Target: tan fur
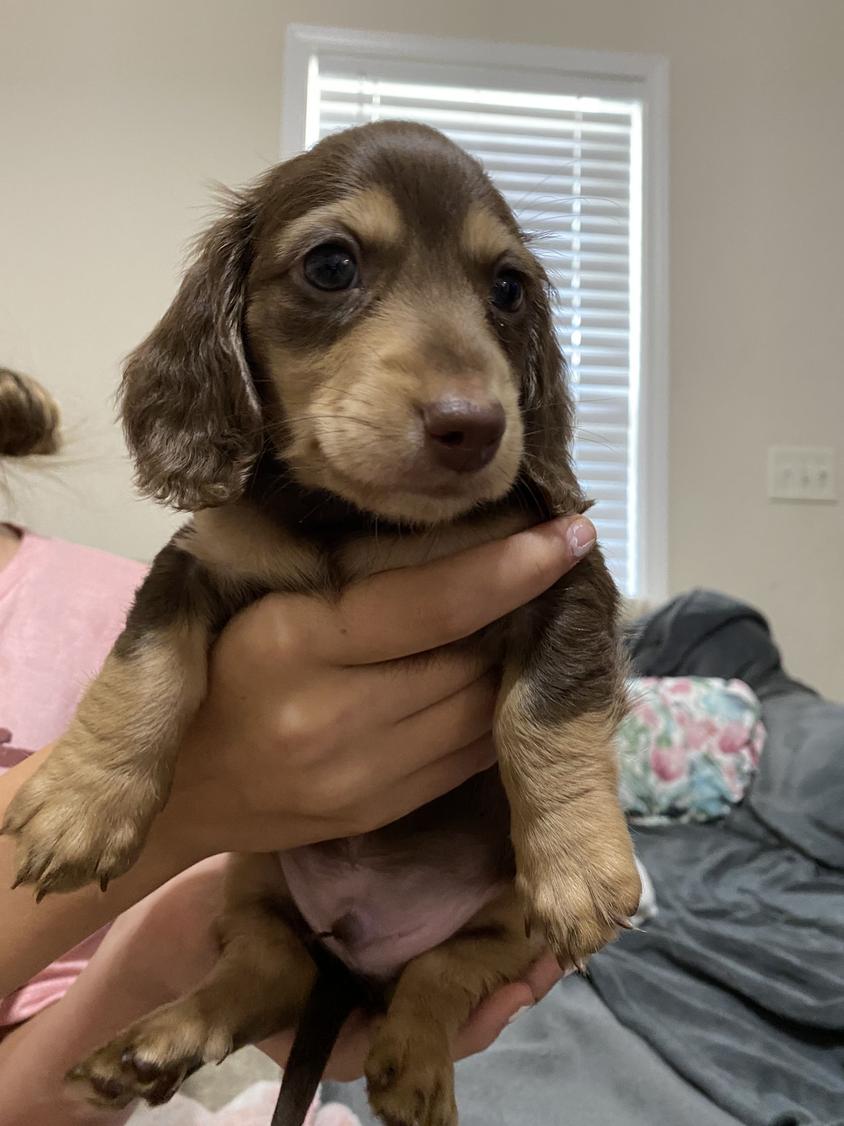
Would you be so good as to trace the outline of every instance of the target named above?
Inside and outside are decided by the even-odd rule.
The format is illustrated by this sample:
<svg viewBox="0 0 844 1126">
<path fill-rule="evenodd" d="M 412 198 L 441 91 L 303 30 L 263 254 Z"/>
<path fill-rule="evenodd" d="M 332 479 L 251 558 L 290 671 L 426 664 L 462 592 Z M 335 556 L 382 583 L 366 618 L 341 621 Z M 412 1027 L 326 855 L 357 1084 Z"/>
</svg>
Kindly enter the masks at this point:
<svg viewBox="0 0 844 1126">
<path fill-rule="evenodd" d="M 350 330 L 337 344 L 314 350 L 291 349 L 267 339 L 263 346 L 263 361 L 274 378 L 282 411 L 274 428 L 277 444 L 303 484 L 331 491 L 386 517 L 428 524 L 449 522 L 479 503 L 503 497 L 516 479 L 523 451 L 523 430 L 516 377 L 488 330 L 481 303 L 447 276 L 431 280 L 423 309 L 417 292 L 399 291 L 383 300 L 377 311 Z M 444 396 L 498 399 L 505 410 L 507 429 L 495 459 L 469 481 L 454 482 L 454 474 L 430 464 L 424 456 L 424 435 L 420 423 L 421 407 Z M 246 317 L 261 346 L 261 325 L 275 314 L 275 296 L 266 293 L 252 301 Z"/>
<path fill-rule="evenodd" d="M 349 195 L 338 201 L 315 208 L 287 225 L 274 245 L 278 259 L 283 262 L 316 235 L 320 236 L 326 229 L 345 228 L 361 243 L 390 247 L 400 241 L 404 232 L 400 214 L 392 197 L 384 189 L 368 188 Z"/>
<path fill-rule="evenodd" d="M 90 685 L 66 734 L 60 739 L 40 770 L 19 790 L 3 829 L 18 834 L 18 879 L 37 880 L 39 892 L 70 890 L 94 879 L 104 883 L 127 870 L 137 857 L 152 819 L 167 800 L 180 741 L 206 690 L 206 633 L 199 625 L 174 625 L 147 641 L 139 652 L 130 656 L 110 655 L 97 679 Z"/>
<path fill-rule="evenodd" d="M 612 738 L 620 716 L 604 712 L 581 715 L 557 729 L 550 729 L 530 718 L 532 709 L 526 705 L 524 684 L 518 680 L 502 689 L 495 726 L 500 771 L 511 810 L 511 836 L 516 856 L 517 877 L 516 884 L 527 918 L 543 932 L 562 965 L 581 963 L 617 935 L 619 922 L 636 913 L 641 890 L 628 829 L 618 802 L 615 757 Z"/>
<path fill-rule="evenodd" d="M 483 520 L 434 528 L 412 536 L 380 534 L 377 539 L 370 537 L 347 543 L 340 554 L 344 582 L 355 582 L 377 573 L 435 561 L 471 547 L 501 539 L 529 526 L 531 521 L 527 515 L 517 512 L 506 512 Z"/>
<path fill-rule="evenodd" d="M 176 541 L 223 581 L 242 580 L 263 584 L 274 590 L 297 590 L 320 589 L 326 585 L 324 559 L 313 544 L 290 534 L 254 507 L 241 503 L 222 508 L 205 510 L 196 514 L 192 523 L 195 534 L 178 537 Z"/>
<path fill-rule="evenodd" d="M 326 584 L 323 556 L 309 543 L 286 532 L 254 508 L 243 503 L 198 513 L 192 523 L 194 534 L 182 534 L 177 540 L 181 546 L 227 581 L 238 579 L 264 584 L 275 590 L 323 590 Z M 428 563 L 481 544 L 498 540 L 530 526 L 531 521 L 527 513 L 508 511 L 469 523 L 448 524 L 411 535 L 381 534 L 349 541 L 338 554 L 343 585 L 362 580 L 377 573 Z"/>
<path fill-rule="evenodd" d="M 511 230 L 500 219 L 481 204 L 477 203 L 471 206 L 465 219 L 461 239 L 463 250 L 470 260 L 480 263 L 495 263 L 506 255 L 512 258 L 515 263 L 523 264 L 528 257 L 521 242 L 515 238 Z"/>
</svg>

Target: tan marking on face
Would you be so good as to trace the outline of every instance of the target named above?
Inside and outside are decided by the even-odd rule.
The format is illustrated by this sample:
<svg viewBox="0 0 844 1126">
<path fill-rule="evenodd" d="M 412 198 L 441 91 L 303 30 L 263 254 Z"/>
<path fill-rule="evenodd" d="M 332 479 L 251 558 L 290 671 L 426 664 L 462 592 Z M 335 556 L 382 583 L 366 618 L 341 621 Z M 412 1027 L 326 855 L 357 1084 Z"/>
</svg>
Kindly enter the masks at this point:
<svg viewBox="0 0 844 1126">
<path fill-rule="evenodd" d="M 461 238 L 462 248 L 465 253 L 472 261 L 483 264 L 496 262 L 507 254 L 529 270 L 533 264 L 532 258 L 513 231 L 509 228 L 483 204 L 476 202 L 470 206 L 465 219 Z"/>
<path fill-rule="evenodd" d="M 279 257 L 285 258 L 301 247 L 311 234 L 343 226 L 364 246 L 372 245 L 391 246 L 398 244 L 403 236 L 404 230 L 398 207 L 388 192 L 380 188 L 368 188 L 312 210 L 287 224 L 279 238 L 276 247 Z"/>
<path fill-rule="evenodd" d="M 293 355 L 282 349 L 269 349 L 269 368 L 280 373 L 277 384 L 287 420 L 275 441 L 301 483 L 334 492 L 362 508 L 392 519 L 431 525 L 453 519 L 478 504 L 503 497 L 516 479 L 523 451 L 523 429 L 516 378 L 504 354 L 488 330 L 475 294 L 420 308 L 396 296 L 323 353 Z M 507 429 L 495 457 L 483 470 L 461 477 L 425 462 L 421 406 L 445 395 L 496 398 L 505 410 Z M 438 340 L 452 340 L 448 363 L 434 362 L 431 345 Z"/>
</svg>

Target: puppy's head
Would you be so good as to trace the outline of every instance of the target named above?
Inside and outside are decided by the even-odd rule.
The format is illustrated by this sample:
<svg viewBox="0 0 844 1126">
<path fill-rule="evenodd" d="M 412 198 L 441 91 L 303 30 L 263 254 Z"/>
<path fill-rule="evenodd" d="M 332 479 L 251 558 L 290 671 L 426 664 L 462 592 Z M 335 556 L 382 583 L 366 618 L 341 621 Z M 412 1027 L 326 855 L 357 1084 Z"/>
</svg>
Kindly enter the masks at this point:
<svg viewBox="0 0 844 1126">
<path fill-rule="evenodd" d="M 302 486 L 330 491 L 364 510 L 398 521 L 427 524 L 450 519 L 509 492 L 521 472 L 551 495 L 568 480 L 569 408 L 549 308 L 547 280 L 506 205 L 476 162 L 440 134 L 419 125 L 379 123 L 329 137 L 307 153 L 275 169 L 232 203 L 226 215 L 210 230 L 168 314 L 127 364 L 123 393 L 124 418 L 142 489 L 187 509 L 228 502 L 242 493 L 258 454 L 268 446 Z"/>
</svg>

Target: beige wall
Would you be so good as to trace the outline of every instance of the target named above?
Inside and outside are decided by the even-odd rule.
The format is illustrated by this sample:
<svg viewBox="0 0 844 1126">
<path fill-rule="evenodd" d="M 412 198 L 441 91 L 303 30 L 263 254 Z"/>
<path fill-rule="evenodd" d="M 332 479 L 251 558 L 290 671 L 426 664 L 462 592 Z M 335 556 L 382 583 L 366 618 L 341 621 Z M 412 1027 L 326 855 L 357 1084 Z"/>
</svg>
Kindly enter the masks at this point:
<svg viewBox="0 0 844 1126">
<path fill-rule="evenodd" d="M 97 0 L 0 0 L 0 249 L 0 361 L 28 369 L 49 382 L 64 403 L 72 427 L 69 462 L 53 480 L 43 477 L 19 494 L 17 513 L 41 529 L 142 557 L 149 556 L 171 525 L 170 517 L 134 500 L 109 404 L 120 358 L 152 325 L 174 290 L 186 241 L 203 221 L 210 180 L 239 183 L 277 158 L 285 24 L 295 21 L 603 49 L 663 53 L 671 62 L 671 427 L 670 582 L 673 590 L 704 583 L 750 599 L 769 612 L 793 670 L 844 699 L 844 602 L 840 591 L 844 553 L 844 506 L 772 506 L 765 497 L 765 449 L 771 443 L 835 445 L 844 492 L 844 397 L 842 300 L 844 147 L 839 140 L 844 101 L 844 4 L 836 0 L 523 0 L 517 3 L 441 0 Z"/>
</svg>

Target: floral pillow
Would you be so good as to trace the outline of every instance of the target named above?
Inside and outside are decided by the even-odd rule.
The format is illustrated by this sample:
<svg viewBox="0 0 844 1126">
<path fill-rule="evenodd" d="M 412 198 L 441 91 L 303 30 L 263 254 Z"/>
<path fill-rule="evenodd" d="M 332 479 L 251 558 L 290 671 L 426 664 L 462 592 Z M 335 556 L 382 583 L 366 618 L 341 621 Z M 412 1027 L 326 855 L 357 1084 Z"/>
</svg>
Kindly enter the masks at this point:
<svg viewBox="0 0 844 1126">
<path fill-rule="evenodd" d="M 631 713 L 624 719 L 617 736 L 620 771 L 620 792 L 623 806 L 632 820 L 644 824 L 659 824 L 674 821 L 707 821 L 724 817 L 743 797 L 756 770 L 765 737 L 759 702 L 748 686 L 741 681 L 712 678 L 641 678 L 630 682 Z"/>
</svg>

